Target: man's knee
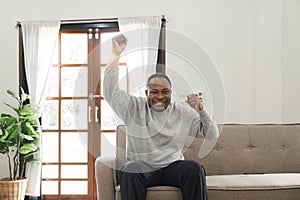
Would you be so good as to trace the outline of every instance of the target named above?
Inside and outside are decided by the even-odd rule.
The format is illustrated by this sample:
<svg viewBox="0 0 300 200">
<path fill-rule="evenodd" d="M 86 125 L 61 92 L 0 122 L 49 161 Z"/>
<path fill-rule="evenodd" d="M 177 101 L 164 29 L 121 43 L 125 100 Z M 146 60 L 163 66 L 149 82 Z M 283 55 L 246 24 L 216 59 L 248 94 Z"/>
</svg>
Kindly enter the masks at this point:
<svg viewBox="0 0 300 200">
<path fill-rule="evenodd" d="M 203 166 L 197 162 L 195 161 L 188 160 L 186 161 L 185 162 L 186 168 L 185 168 L 187 173 L 190 173 L 192 175 L 196 175 L 205 176 L 205 171 Z"/>
<path fill-rule="evenodd" d="M 144 171 L 148 171 L 149 170 L 147 165 L 141 162 L 135 161 L 130 161 L 126 163 L 125 163 L 123 167 L 121 168 L 119 180 L 121 187 L 132 187 L 145 188 L 146 186 L 146 180 Z"/>
</svg>

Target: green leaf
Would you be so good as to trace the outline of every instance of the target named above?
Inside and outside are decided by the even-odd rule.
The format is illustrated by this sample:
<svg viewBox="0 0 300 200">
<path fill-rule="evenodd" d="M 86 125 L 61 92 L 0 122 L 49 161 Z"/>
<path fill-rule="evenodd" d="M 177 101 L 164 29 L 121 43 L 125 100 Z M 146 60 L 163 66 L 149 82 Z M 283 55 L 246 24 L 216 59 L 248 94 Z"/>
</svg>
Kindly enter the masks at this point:
<svg viewBox="0 0 300 200">
<path fill-rule="evenodd" d="M 20 137 L 23 139 L 27 140 L 28 141 L 33 141 L 34 140 L 32 136 L 26 135 L 22 133 L 20 133 Z"/>
<path fill-rule="evenodd" d="M 33 144 L 37 145 L 35 146 L 40 146 L 40 140 L 39 136 L 35 138 L 33 142 Z"/>
<path fill-rule="evenodd" d="M 15 117 L 8 114 L 1 114 L 0 121 L 1 126 L 2 128 L 6 128 L 11 125 L 15 123 L 17 123 L 17 119 Z"/>
<path fill-rule="evenodd" d="M 27 104 L 22 108 L 26 109 L 26 111 L 30 112 L 30 115 L 34 115 L 37 116 L 39 114 L 40 108 L 41 107 L 37 106 L 31 104 Z"/>
<path fill-rule="evenodd" d="M 25 108 L 27 107 L 23 107 L 23 109 L 19 110 L 19 115 L 23 116 L 32 115 L 31 113 L 33 112 L 28 109 Z"/>
<path fill-rule="evenodd" d="M 8 88 L 7 93 L 17 100 L 19 103 L 20 101 L 20 99 L 19 94 L 9 89 Z"/>
<path fill-rule="evenodd" d="M 9 134 L 7 130 L 4 130 L 4 133 L 2 130 L 2 135 L 0 136 L 0 140 L 1 142 L 5 140 L 8 136 Z"/>
<path fill-rule="evenodd" d="M 27 116 L 21 119 L 27 122 L 31 122 L 29 123 L 34 122 L 35 122 L 39 119 L 38 118 L 37 116 Z"/>
<path fill-rule="evenodd" d="M 17 141 L 19 136 L 20 131 L 21 133 L 21 128 L 19 124 L 13 124 L 6 129 L 9 133 L 8 140 L 13 141 Z"/>
<path fill-rule="evenodd" d="M 2 113 L 1 116 L 1 118 L 11 117 L 11 115 L 6 113 Z"/>
<path fill-rule="evenodd" d="M 23 114 L 28 114 L 32 115 L 34 112 L 34 110 L 32 109 L 34 109 L 32 105 L 31 104 L 28 104 L 24 105 L 22 109 L 19 111 L 21 111 L 20 114 L 25 113 Z"/>
<path fill-rule="evenodd" d="M 18 114 L 19 114 L 20 110 L 18 108 L 14 107 L 7 103 L 3 103 L 12 109 Z"/>
<path fill-rule="evenodd" d="M 1 143 L 0 144 L 0 152 L 1 154 L 5 154 L 9 151 L 8 150 L 5 144 Z"/>
<path fill-rule="evenodd" d="M 27 135 L 36 136 L 37 134 L 36 132 L 29 122 L 24 122 L 21 124 L 22 128 L 22 132 Z"/>
<path fill-rule="evenodd" d="M 35 131 L 39 132 L 40 130 L 40 125 L 35 124 L 31 124 L 31 125 Z"/>
<path fill-rule="evenodd" d="M 12 141 L 7 140 L 1 140 L 1 143 L 9 147 L 13 146 L 11 145 L 14 144 Z"/>
<path fill-rule="evenodd" d="M 4 149 L 0 147 L 1 148 L 0 151 L 1 154 L 6 154 L 8 152 L 7 149 Z"/>
<path fill-rule="evenodd" d="M 18 96 L 19 95 L 15 92 L 9 89 L 7 91 L 8 94 L 14 97 Z"/>
<path fill-rule="evenodd" d="M 34 159 L 34 153 L 30 153 L 24 156 L 24 160 L 27 162 L 29 162 Z"/>
<path fill-rule="evenodd" d="M 25 144 L 20 147 L 20 153 L 23 154 L 27 154 L 32 152 L 38 150 L 38 147 L 35 145 L 31 143 L 27 144 Z"/>
</svg>

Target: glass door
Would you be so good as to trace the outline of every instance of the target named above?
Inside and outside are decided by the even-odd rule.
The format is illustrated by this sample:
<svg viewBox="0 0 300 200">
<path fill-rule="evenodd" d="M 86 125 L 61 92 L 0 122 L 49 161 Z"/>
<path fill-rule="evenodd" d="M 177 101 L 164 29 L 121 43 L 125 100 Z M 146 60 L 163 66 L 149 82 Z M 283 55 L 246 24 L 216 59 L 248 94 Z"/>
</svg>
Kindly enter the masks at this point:
<svg viewBox="0 0 300 200">
<path fill-rule="evenodd" d="M 109 107 L 106 103 L 102 95 L 102 72 L 108 61 L 104 59 L 107 54 L 107 46 L 105 42 L 117 33 L 118 29 L 106 28 L 104 29 L 94 28 L 92 29 L 87 29 L 63 31 L 60 32 L 55 61 L 51 71 L 50 83 L 42 119 L 43 134 L 42 137 L 43 156 L 42 175 L 42 193 L 45 199 L 76 199 L 87 200 L 96 199 L 95 181 L 94 172 L 94 163 L 96 158 L 101 155 L 113 155 L 115 151 L 115 122 L 111 111 Z M 125 63 L 122 67 L 126 70 Z"/>
</svg>

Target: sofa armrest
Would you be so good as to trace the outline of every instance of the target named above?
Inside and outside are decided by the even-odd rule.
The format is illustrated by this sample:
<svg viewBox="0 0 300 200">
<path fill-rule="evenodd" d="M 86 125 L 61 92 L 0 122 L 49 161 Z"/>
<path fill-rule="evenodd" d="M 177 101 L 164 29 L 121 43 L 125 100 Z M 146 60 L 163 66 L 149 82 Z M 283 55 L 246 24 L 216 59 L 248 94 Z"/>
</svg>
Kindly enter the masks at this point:
<svg viewBox="0 0 300 200">
<path fill-rule="evenodd" d="M 98 200 L 115 200 L 115 194 L 113 169 L 114 163 L 115 158 L 111 157 L 101 157 L 101 156 L 96 159 L 95 164 L 95 172 L 97 188 L 97 194 Z"/>
</svg>

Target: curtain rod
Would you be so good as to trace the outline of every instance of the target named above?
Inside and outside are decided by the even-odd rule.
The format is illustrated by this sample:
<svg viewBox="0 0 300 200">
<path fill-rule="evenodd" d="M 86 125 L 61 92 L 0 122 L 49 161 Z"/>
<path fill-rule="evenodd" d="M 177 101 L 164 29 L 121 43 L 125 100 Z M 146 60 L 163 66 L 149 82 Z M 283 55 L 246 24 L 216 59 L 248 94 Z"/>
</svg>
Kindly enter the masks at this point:
<svg viewBox="0 0 300 200">
<path fill-rule="evenodd" d="M 61 20 L 61 24 L 70 24 L 85 23 L 90 23 L 105 22 L 117 22 L 118 20 L 118 18 L 105 18 L 101 19 L 75 19 L 65 20 Z M 17 22 L 16 26 L 20 26 L 22 22 L 21 21 L 17 21 Z"/>
<path fill-rule="evenodd" d="M 68 20 L 61 20 L 61 24 L 70 24 L 85 23 L 89 23 L 106 22 L 118 22 L 118 19 L 120 18 L 102 18 L 98 19 L 76 19 L 70 20 L 72 19 Z M 162 21 L 166 21 L 167 20 L 164 14 L 163 16 L 162 14 L 161 19 Z M 20 26 L 21 26 L 21 21 L 17 21 L 16 28 Z M 143 17 L 142 15 L 141 17 Z"/>
</svg>

